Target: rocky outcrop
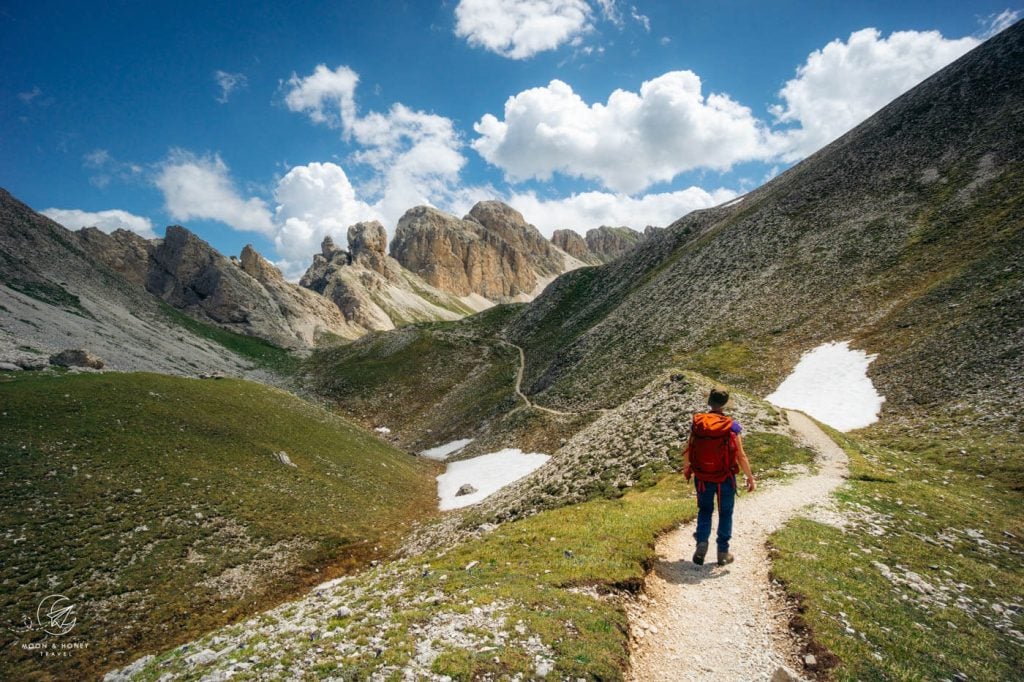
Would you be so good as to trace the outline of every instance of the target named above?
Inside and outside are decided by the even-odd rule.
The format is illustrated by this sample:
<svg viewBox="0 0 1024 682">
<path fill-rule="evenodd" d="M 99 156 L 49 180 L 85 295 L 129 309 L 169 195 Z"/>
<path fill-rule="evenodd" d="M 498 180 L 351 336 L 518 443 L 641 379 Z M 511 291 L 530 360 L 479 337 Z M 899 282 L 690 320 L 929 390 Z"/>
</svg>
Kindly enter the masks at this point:
<svg viewBox="0 0 1024 682">
<path fill-rule="evenodd" d="M 81 248 L 91 256 L 106 265 L 132 283 L 144 287 L 148 277 L 149 261 L 149 254 L 153 246 L 152 242 L 129 230 L 119 229 L 108 234 L 94 227 L 86 227 L 74 233 Z"/>
<path fill-rule="evenodd" d="M 298 333 L 293 329 L 268 290 L 236 263 L 226 258 L 197 236 L 181 226 L 169 226 L 163 239 L 150 252 L 150 266 L 146 283 L 146 289 L 171 305 L 242 333 L 263 338 L 283 347 L 310 345 L 313 340 Z M 269 279 L 270 275 L 265 272 L 269 264 L 256 264 L 252 252 L 249 256 L 250 268 Z"/>
<path fill-rule="evenodd" d="M 174 307 L 234 331 L 262 338 L 283 347 L 308 347 L 314 345 L 320 336 L 327 333 L 346 338 L 356 338 L 366 331 L 350 324 L 334 305 L 311 292 L 285 280 L 279 270 L 248 245 L 242 252 L 240 259 L 228 259 L 183 226 L 170 226 L 164 239 L 147 240 L 131 232 L 120 230 L 107 234 L 95 228 L 85 228 L 72 234 L 85 252 L 132 283 L 141 286 Z"/>
<path fill-rule="evenodd" d="M 591 229 L 586 234 L 585 240 L 590 251 L 601 262 L 608 262 L 621 256 L 635 247 L 643 238 L 642 234 L 628 227 L 616 227 L 602 226 L 595 229 Z"/>
<path fill-rule="evenodd" d="M 86 350 L 78 349 L 66 349 L 49 357 L 49 363 L 52 365 L 66 367 L 83 367 L 93 369 L 103 369 L 105 364 L 101 358 Z"/>
<path fill-rule="evenodd" d="M 553 245 L 575 258 L 583 262 L 590 264 L 596 264 L 600 262 L 591 251 L 582 235 L 571 229 L 559 229 L 554 231 L 551 240 Z"/>
<path fill-rule="evenodd" d="M 511 207 L 499 201 L 482 201 L 475 204 L 463 220 L 475 221 L 491 234 L 498 236 L 512 247 L 526 256 L 532 268 L 540 277 L 555 276 L 565 271 L 565 263 L 563 258 L 533 225 L 527 223 L 522 214 Z"/>
<path fill-rule="evenodd" d="M 285 280 L 279 270 L 255 251 L 251 245 L 247 245 L 241 253 L 240 264 L 242 271 L 257 281 L 268 293 L 292 331 L 307 345 L 313 345 L 324 334 L 331 334 L 349 339 L 357 338 L 366 332 L 365 328 L 352 324 L 335 304 L 314 292 Z"/>
<path fill-rule="evenodd" d="M 321 249 L 300 281 L 301 286 L 319 294 L 338 308 L 348 322 L 365 330 L 388 330 L 409 322 L 456 319 L 487 307 L 489 303 L 485 301 L 464 300 L 450 293 L 437 289 L 413 273 L 406 270 L 385 252 L 387 234 L 381 224 L 376 221 L 352 225 L 348 231 L 349 251 L 338 249 L 330 237 L 324 239 Z"/>
<path fill-rule="evenodd" d="M 390 254 L 405 268 L 419 275 L 431 285 L 459 296 L 478 295 L 492 301 L 527 300 L 533 297 L 541 286 L 571 267 L 564 256 L 516 211 L 498 201 L 479 202 L 464 219 L 460 219 L 428 206 L 415 207 L 406 212 L 399 221 Z"/>
</svg>

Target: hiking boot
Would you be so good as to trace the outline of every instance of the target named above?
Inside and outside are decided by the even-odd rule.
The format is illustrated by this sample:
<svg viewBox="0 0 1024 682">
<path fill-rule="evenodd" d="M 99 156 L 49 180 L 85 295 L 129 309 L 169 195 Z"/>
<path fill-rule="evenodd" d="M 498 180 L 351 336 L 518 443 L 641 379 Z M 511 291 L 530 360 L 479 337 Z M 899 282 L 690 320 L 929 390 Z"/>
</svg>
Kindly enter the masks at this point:
<svg viewBox="0 0 1024 682">
<path fill-rule="evenodd" d="M 724 566 L 733 562 L 734 560 L 734 555 L 728 552 L 719 553 L 717 559 L 717 564 L 720 566 Z"/>
<path fill-rule="evenodd" d="M 709 543 L 706 541 L 704 542 L 698 542 L 692 560 L 694 564 L 703 565 L 708 548 Z"/>
</svg>

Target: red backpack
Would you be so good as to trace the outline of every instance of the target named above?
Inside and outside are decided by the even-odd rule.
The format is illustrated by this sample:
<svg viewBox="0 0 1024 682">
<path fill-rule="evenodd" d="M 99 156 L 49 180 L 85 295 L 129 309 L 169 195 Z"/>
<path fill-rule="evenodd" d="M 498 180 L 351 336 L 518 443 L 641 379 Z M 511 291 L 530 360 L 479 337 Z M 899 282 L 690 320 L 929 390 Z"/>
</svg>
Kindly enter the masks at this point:
<svg viewBox="0 0 1024 682">
<path fill-rule="evenodd" d="M 690 451 L 690 464 L 695 477 L 700 481 L 715 483 L 721 483 L 733 477 L 739 470 L 736 459 L 735 436 L 732 431 L 733 420 L 729 417 L 716 413 L 698 413 L 693 416 L 691 430 L 692 438 Z"/>
</svg>

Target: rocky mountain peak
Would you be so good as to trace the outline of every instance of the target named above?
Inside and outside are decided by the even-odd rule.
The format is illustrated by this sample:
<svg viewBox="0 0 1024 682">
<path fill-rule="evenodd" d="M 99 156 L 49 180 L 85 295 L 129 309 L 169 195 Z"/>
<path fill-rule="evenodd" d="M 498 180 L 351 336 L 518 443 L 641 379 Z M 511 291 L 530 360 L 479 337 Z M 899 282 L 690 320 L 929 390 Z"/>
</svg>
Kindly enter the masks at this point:
<svg viewBox="0 0 1024 682">
<path fill-rule="evenodd" d="M 462 220 L 428 206 L 415 207 L 406 212 L 399 221 L 391 248 L 391 255 L 404 267 L 423 277 L 431 285 L 459 296 L 478 295 L 493 301 L 520 300 L 531 298 L 540 283 L 566 270 L 565 257 L 513 208 L 496 201 L 478 202 Z"/>
<path fill-rule="evenodd" d="M 380 274 L 388 275 L 389 271 L 386 252 L 387 246 L 387 233 L 383 225 L 379 221 L 359 222 L 349 227 L 347 234 L 351 259 Z"/>
<path fill-rule="evenodd" d="M 602 262 L 607 262 L 616 259 L 632 249 L 643 239 L 643 235 L 627 226 L 616 227 L 606 226 L 602 226 L 589 230 L 586 234 L 585 240 L 590 250 Z"/>
<path fill-rule="evenodd" d="M 588 262 L 588 258 L 592 255 L 587 244 L 582 235 L 571 229 L 557 229 L 552 235 L 551 240 L 554 245 L 575 258 Z"/>
<path fill-rule="evenodd" d="M 463 220 L 475 221 L 491 233 L 496 235 L 529 257 L 538 273 L 542 275 L 556 275 L 565 270 L 563 258 L 552 248 L 552 244 L 542 235 L 536 227 L 526 221 L 522 214 L 513 208 L 499 201 L 490 200 L 477 202 Z"/>
<path fill-rule="evenodd" d="M 263 257 L 250 245 L 246 245 L 243 249 L 240 256 L 240 267 L 245 272 L 261 283 L 266 284 L 271 281 L 275 282 L 283 280 L 283 276 L 277 268 Z"/>
<path fill-rule="evenodd" d="M 321 255 L 329 261 L 335 252 L 339 251 L 330 235 L 326 235 L 321 244 Z"/>
</svg>

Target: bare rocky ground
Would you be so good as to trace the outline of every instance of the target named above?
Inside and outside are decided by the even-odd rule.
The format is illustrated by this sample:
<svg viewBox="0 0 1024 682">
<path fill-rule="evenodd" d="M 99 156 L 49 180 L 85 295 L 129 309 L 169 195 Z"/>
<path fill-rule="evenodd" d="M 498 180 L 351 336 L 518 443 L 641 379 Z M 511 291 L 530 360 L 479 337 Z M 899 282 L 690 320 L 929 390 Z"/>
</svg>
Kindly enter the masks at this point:
<svg viewBox="0 0 1024 682">
<path fill-rule="evenodd" d="M 796 648 L 788 629 L 789 616 L 786 601 L 772 587 L 769 576 L 770 562 L 766 545 L 767 537 L 806 506 L 827 504 L 830 494 L 846 476 L 846 454 L 814 422 L 801 413 L 789 411 L 789 424 L 798 437 L 818 453 L 819 472 L 737 498 L 731 552 L 737 557 L 735 563 L 722 567 L 716 566 L 713 546 L 703 567 L 692 563 L 694 521 L 663 537 L 658 545 L 659 559 L 646 580 L 644 594 L 628 607 L 633 646 L 631 656 L 632 680 L 659 680 L 672 681 L 713 679 L 742 681 L 767 680 L 782 666 L 800 669 Z"/>
<path fill-rule="evenodd" d="M 14 364 L 45 365 L 50 355 L 69 348 L 84 348 L 101 357 L 107 369 L 122 371 L 150 371 L 178 375 L 195 375 L 205 373 L 225 373 L 266 383 L 275 383 L 271 374 L 255 367 L 217 343 L 191 334 L 160 319 L 155 313 L 137 308 L 135 312 L 121 301 L 80 288 L 75 291 L 81 303 L 81 311 L 72 312 L 64 308 L 49 305 L 8 287 L 0 287 L 0 306 L 7 311 L 0 318 L 0 361 Z"/>
</svg>

